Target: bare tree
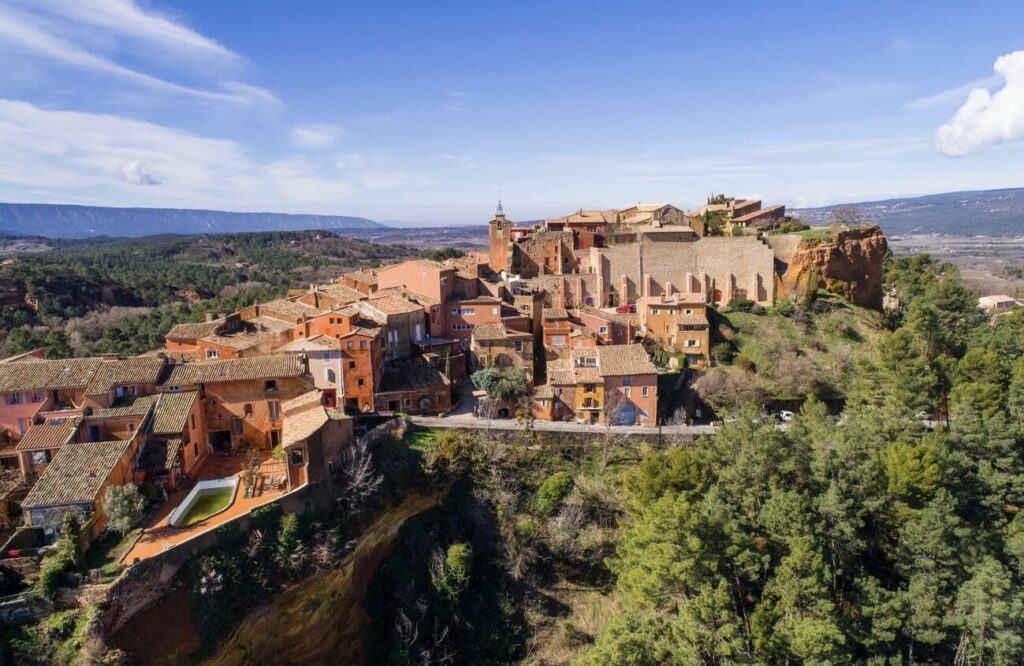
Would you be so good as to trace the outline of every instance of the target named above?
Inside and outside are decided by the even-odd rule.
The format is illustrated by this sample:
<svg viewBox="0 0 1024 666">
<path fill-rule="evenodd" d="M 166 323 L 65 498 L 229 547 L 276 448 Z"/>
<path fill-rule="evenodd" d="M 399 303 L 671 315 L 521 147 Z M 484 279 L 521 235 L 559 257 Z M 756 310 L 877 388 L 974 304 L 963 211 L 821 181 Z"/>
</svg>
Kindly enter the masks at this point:
<svg viewBox="0 0 1024 666">
<path fill-rule="evenodd" d="M 717 412 L 733 410 L 748 402 L 760 401 L 763 397 L 764 391 L 758 379 L 750 373 L 734 368 L 717 368 L 707 372 L 693 383 L 693 388 L 701 399 L 713 407 Z"/>
<path fill-rule="evenodd" d="M 352 513 L 361 510 L 365 504 L 379 489 L 383 482 L 383 476 L 377 472 L 366 442 L 361 437 L 353 446 L 340 472 L 344 488 L 338 500 Z"/>
</svg>

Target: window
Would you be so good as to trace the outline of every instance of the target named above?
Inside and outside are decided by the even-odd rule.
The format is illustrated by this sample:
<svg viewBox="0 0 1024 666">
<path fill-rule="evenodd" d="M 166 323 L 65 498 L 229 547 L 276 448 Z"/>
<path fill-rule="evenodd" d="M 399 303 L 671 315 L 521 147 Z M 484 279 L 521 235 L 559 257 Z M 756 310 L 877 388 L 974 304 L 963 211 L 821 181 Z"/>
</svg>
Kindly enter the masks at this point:
<svg viewBox="0 0 1024 666">
<path fill-rule="evenodd" d="M 196 418 L 194 413 L 192 414 L 191 415 L 191 428 L 192 430 L 196 429 Z"/>
<path fill-rule="evenodd" d="M 623 389 L 623 391 L 624 397 L 629 398 L 631 397 L 631 387 L 626 385 Z"/>
<path fill-rule="evenodd" d="M 181 390 L 180 386 L 176 385 L 169 385 L 171 386 L 167 386 L 167 391 L 170 392 L 178 392 Z"/>
<path fill-rule="evenodd" d="M 351 360 L 348 363 L 348 368 L 351 369 L 355 369 L 356 365 L 356 362 Z"/>
<path fill-rule="evenodd" d="M 354 348 L 354 344 L 352 341 L 348 341 L 347 343 L 347 347 L 348 349 L 352 349 Z"/>
<path fill-rule="evenodd" d="M 357 386 L 361 386 L 360 387 L 364 386 L 365 382 L 366 381 L 362 378 L 359 378 L 357 381 Z"/>
<path fill-rule="evenodd" d="M 693 310 L 691 309 L 685 309 L 684 312 L 684 314 L 689 315 L 693 314 Z"/>
<path fill-rule="evenodd" d="M 219 355 L 217 350 L 212 348 L 206 350 L 206 359 L 216 359 Z"/>
<path fill-rule="evenodd" d="M 330 368 L 325 368 L 325 381 L 332 384 L 336 382 L 336 372 Z"/>
<path fill-rule="evenodd" d="M 404 406 L 408 407 L 411 406 L 411 401 L 409 398 L 405 398 L 404 401 Z"/>
<path fill-rule="evenodd" d="M 622 380 L 623 386 L 631 386 L 632 384 L 632 377 L 630 376 L 623 376 Z"/>
<path fill-rule="evenodd" d="M 541 399 L 540 402 L 541 407 L 545 407 L 545 409 L 548 405 L 548 400 L 546 399 Z"/>
<path fill-rule="evenodd" d="M 277 381 L 274 379 L 267 379 L 264 384 L 264 392 L 275 392 L 277 389 Z"/>
<path fill-rule="evenodd" d="M 448 277 L 444 276 L 440 278 L 440 284 L 442 287 L 447 285 L 448 283 Z"/>
<path fill-rule="evenodd" d="M 295 465 L 300 465 L 304 464 L 304 452 L 302 448 L 294 448 L 289 451 L 290 464 Z"/>
<path fill-rule="evenodd" d="M 252 403 L 245 403 L 243 407 L 243 416 L 253 416 L 254 412 L 254 408 Z"/>
<path fill-rule="evenodd" d="M 495 316 L 499 314 L 499 308 L 495 307 L 493 308 L 492 309 L 492 315 L 496 315 Z"/>
<path fill-rule="evenodd" d="M 21 402 L 21 393 L 10 393 L 5 395 L 5 403 L 9 405 L 20 404 Z"/>
<path fill-rule="evenodd" d="M 36 391 L 33 395 L 33 402 L 43 402 L 45 399 L 45 393 L 41 391 Z"/>
<path fill-rule="evenodd" d="M 280 412 L 280 402 L 276 400 L 267 401 L 268 410 L 271 420 L 280 420 L 281 415 Z"/>
<path fill-rule="evenodd" d="M 40 450 L 36 451 L 31 451 L 31 465 L 44 465 L 48 463 L 50 459 L 49 452 L 48 450 Z"/>
<path fill-rule="evenodd" d="M 658 315 L 660 314 L 660 310 L 655 308 L 656 309 L 652 309 L 652 315 Z"/>
<path fill-rule="evenodd" d="M 648 397 L 649 395 L 649 387 L 647 386 L 643 386 L 641 390 L 641 393 L 642 397 Z"/>
<path fill-rule="evenodd" d="M 599 329 L 599 333 L 603 334 L 607 334 L 608 330 L 608 326 L 600 326 Z"/>
<path fill-rule="evenodd" d="M 26 424 L 26 419 L 20 416 L 17 420 L 17 428 L 20 435 L 24 435 L 27 429 Z"/>
<path fill-rule="evenodd" d="M 560 346 L 565 346 L 565 336 L 563 335 L 551 336 L 551 346 L 562 347 Z"/>
<path fill-rule="evenodd" d="M 366 347 L 366 340 L 361 340 L 360 343 L 360 347 L 361 349 L 365 349 Z"/>
<path fill-rule="evenodd" d="M 238 417 L 232 417 L 231 422 L 231 429 L 234 434 L 241 434 L 243 430 L 243 426 L 242 419 Z"/>
<path fill-rule="evenodd" d="M 197 441 L 193 443 L 193 455 L 194 459 L 199 457 L 199 452 L 198 441 Z"/>
</svg>

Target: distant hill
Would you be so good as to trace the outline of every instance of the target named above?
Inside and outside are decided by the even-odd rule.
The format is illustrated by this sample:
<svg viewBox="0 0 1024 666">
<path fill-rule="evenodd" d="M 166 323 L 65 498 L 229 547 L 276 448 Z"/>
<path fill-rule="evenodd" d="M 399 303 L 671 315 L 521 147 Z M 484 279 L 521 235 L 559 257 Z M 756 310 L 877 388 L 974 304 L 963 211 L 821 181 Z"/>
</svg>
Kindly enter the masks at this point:
<svg viewBox="0 0 1024 666">
<path fill-rule="evenodd" d="M 121 208 L 50 204 L 22 204 L 0 203 L 0 231 L 12 234 L 30 234 L 55 238 L 81 238 L 101 236 L 135 237 L 170 233 L 179 234 L 194 234 L 263 231 L 381 229 L 388 228 L 369 219 L 359 217 L 270 213 L 251 213 L 185 209 L 141 208 Z"/>
<path fill-rule="evenodd" d="M 1013 236 L 1024 235 L 1024 188 L 954 192 L 910 198 L 897 198 L 885 200 L 844 204 L 823 207 L 791 210 L 791 214 L 811 224 L 823 224 L 829 221 L 834 210 L 842 206 L 854 206 L 865 216 L 878 223 L 888 235 L 933 233 L 963 236 L 985 235 L 992 236 Z"/>
</svg>

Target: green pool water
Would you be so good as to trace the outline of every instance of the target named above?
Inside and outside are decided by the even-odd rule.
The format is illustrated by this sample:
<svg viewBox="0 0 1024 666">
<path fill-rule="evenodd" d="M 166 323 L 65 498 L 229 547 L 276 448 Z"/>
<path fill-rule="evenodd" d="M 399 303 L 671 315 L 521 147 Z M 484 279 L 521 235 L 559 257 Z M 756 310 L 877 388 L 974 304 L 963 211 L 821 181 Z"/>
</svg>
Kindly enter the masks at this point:
<svg viewBox="0 0 1024 666">
<path fill-rule="evenodd" d="M 179 526 L 184 527 L 192 525 L 229 506 L 234 494 L 234 487 L 226 487 L 210 491 L 197 497 L 190 509 L 178 522 Z"/>
</svg>

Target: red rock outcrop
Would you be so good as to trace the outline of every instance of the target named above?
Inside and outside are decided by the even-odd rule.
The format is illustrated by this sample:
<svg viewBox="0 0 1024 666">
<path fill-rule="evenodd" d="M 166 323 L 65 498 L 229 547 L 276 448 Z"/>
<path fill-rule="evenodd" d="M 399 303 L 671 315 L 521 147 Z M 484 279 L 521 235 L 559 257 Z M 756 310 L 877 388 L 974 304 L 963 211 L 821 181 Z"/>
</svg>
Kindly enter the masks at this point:
<svg viewBox="0 0 1024 666">
<path fill-rule="evenodd" d="M 782 297 L 807 289 L 811 280 L 816 280 L 815 288 L 823 288 L 841 296 L 853 304 L 878 310 L 882 308 L 883 261 L 887 250 L 887 241 L 879 227 L 872 225 L 841 230 L 825 238 L 802 240 L 793 251 L 780 278 L 778 296 Z"/>
</svg>

